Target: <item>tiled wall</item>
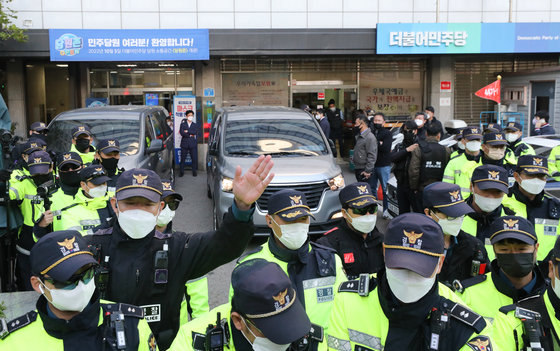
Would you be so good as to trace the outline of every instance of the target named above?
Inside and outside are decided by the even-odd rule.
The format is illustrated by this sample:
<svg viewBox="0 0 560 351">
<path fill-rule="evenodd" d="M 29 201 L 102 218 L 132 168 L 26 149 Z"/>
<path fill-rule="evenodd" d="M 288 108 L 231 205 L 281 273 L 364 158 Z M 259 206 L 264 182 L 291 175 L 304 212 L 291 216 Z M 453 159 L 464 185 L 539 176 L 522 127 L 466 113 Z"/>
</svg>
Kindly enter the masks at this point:
<svg viewBox="0 0 560 351">
<path fill-rule="evenodd" d="M 124 28 L 129 29 L 152 28 L 367 28 L 375 28 L 377 23 L 398 22 L 408 23 L 427 22 L 509 22 L 560 22 L 560 0 L 438 0 L 363 0 L 13 0 L 10 5 L 17 13 L 16 24 L 28 29 L 69 28 Z M 439 2 L 439 12 L 435 11 Z"/>
</svg>

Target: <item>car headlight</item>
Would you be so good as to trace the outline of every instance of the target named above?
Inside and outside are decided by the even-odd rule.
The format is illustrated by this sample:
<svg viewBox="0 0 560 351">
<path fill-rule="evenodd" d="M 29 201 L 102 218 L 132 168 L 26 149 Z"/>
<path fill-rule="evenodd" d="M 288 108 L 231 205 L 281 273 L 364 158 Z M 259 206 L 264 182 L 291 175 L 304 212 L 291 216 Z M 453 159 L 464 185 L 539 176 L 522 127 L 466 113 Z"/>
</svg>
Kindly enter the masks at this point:
<svg viewBox="0 0 560 351">
<path fill-rule="evenodd" d="M 332 215 L 330 219 L 332 220 L 336 219 L 343 218 L 343 215 L 341 211 L 340 211 L 336 212 L 336 213 Z"/>
<path fill-rule="evenodd" d="M 345 185 L 344 179 L 341 173 L 339 175 L 329 180 L 329 185 L 331 186 L 331 190 L 333 190 L 333 191 L 344 187 Z"/>
<path fill-rule="evenodd" d="M 233 179 L 226 177 L 222 177 L 221 184 L 221 190 L 225 192 L 232 192 L 233 190 Z"/>
</svg>

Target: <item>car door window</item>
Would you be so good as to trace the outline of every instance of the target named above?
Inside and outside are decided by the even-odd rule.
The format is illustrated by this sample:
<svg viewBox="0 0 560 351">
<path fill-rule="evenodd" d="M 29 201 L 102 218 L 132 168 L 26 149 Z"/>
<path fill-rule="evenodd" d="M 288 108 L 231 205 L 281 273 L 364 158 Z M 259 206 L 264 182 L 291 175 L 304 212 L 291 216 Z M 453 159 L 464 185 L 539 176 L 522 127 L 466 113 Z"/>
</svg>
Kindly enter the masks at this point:
<svg viewBox="0 0 560 351">
<path fill-rule="evenodd" d="M 149 120 L 149 116 L 144 118 L 145 122 L 145 135 L 146 147 L 148 147 L 149 148 L 151 144 L 151 141 L 155 139 L 154 131 L 152 126 Z"/>
<path fill-rule="evenodd" d="M 164 139 L 164 131 L 155 115 L 149 115 L 150 119 L 155 131 L 155 137 L 162 140 Z"/>
</svg>

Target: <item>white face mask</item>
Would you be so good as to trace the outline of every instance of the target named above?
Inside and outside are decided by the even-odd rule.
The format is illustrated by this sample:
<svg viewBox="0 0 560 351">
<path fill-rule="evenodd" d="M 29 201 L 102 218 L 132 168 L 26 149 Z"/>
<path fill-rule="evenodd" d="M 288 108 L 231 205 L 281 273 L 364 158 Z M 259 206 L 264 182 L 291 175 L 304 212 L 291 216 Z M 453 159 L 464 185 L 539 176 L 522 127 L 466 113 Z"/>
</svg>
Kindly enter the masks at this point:
<svg viewBox="0 0 560 351">
<path fill-rule="evenodd" d="M 361 233 L 370 233 L 375 227 L 377 218 L 377 214 L 368 214 L 357 217 L 351 217 L 348 212 L 345 210 L 348 216 L 350 224 L 354 229 Z"/>
<path fill-rule="evenodd" d="M 246 327 L 249 332 L 254 337 L 254 341 L 251 343 L 248 337 L 243 333 L 242 333 L 246 340 L 251 344 L 254 351 L 285 351 L 291 344 L 280 345 L 273 342 L 266 338 L 256 336 L 251 330 L 244 319 L 242 319 Z"/>
<path fill-rule="evenodd" d="M 539 121 L 539 120 L 536 116 L 532 121 L 533 125 L 536 125 Z"/>
<path fill-rule="evenodd" d="M 459 217 L 452 219 L 441 219 L 435 214 L 433 215 L 437 217 L 438 224 L 441 226 L 444 233 L 445 234 L 453 236 L 457 236 L 462 226 L 463 220 L 464 220 L 464 216 Z"/>
<path fill-rule="evenodd" d="M 88 189 L 88 194 L 93 198 L 97 198 L 105 196 L 107 191 L 107 184 L 103 184 L 94 188 L 90 188 L 86 186 Z"/>
<path fill-rule="evenodd" d="M 92 279 L 86 284 L 80 280 L 75 288 L 71 290 L 59 289 L 49 289 L 43 282 L 39 287 L 40 291 L 46 297 L 43 286 L 50 292 L 51 298 L 50 303 L 59 310 L 64 311 L 82 312 L 88 304 L 95 290 L 95 286 L 94 279 Z"/>
<path fill-rule="evenodd" d="M 193 116 L 188 116 L 187 119 L 190 123 L 191 122 L 193 121 Z"/>
<path fill-rule="evenodd" d="M 417 126 L 419 127 L 423 126 L 424 122 L 424 121 L 420 119 L 416 119 L 414 120 Z"/>
<path fill-rule="evenodd" d="M 482 144 L 481 141 L 475 140 L 474 141 L 470 141 L 466 143 L 466 149 L 471 152 L 476 152 L 480 150 Z"/>
<path fill-rule="evenodd" d="M 386 268 L 386 275 L 391 291 L 398 299 L 404 303 L 412 303 L 416 302 L 426 295 L 433 286 L 435 282 L 436 276 L 430 278 L 426 278 L 418 274 L 407 269 L 396 269 Z"/>
<path fill-rule="evenodd" d="M 308 237 L 310 223 L 295 223 L 280 225 L 272 219 L 280 229 L 281 233 L 281 236 L 279 236 L 275 233 L 274 233 L 279 240 L 287 249 L 292 250 L 297 250 L 304 244 Z"/>
<path fill-rule="evenodd" d="M 515 143 L 513 142 L 517 141 L 518 137 L 516 133 L 507 133 L 506 136 L 506 140 L 510 143 Z"/>
<path fill-rule="evenodd" d="M 465 144 L 463 144 L 460 140 L 457 144 L 457 147 L 461 150 L 465 150 Z"/>
<path fill-rule="evenodd" d="M 498 160 L 502 159 L 505 155 L 505 149 L 489 148 L 488 151 L 487 157 L 492 160 Z"/>
<path fill-rule="evenodd" d="M 502 202 L 503 196 L 499 198 L 493 198 L 485 197 L 479 194 L 475 193 L 474 194 L 474 200 L 475 202 L 481 210 L 488 213 L 493 211 L 500 206 Z"/>
<path fill-rule="evenodd" d="M 333 113 L 334 111 L 335 113 L 336 107 L 330 107 L 330 109 Z"/>
<path fill-rule="evenodd" d="M 536 178 L 532 179 L 522 179 L 521 184 L 520 184 L 523 189 L 529 193 L 535 195 L 540 194 L 544 189 L 546 185 L 546 181 Z"/>
<path fill-rule="evenodd" d="M 167 226 L 168 223 L 172 221 L 175 215 L 175 211 L 170 210 L 168 206 L 166 205 L 162 211 L 160 213 L 157 218 L 157 226 Z"/>
<path fill-rule="evenodd" d="M 124 233 L 128 235 L 131 239 L 141 239 L 145 237 L 155 228 L 157 221 L 157 216 L 149 212 L 143 210 L 137 209 L 122 211 L 117 211 L 117 216 L 118 222 Z"/>
<path fill-rule="evenodd" d="M 317 114 L 316 113 L 315 118 L 318 120 L 320 120 L 322 116 Z"/>
</svg>

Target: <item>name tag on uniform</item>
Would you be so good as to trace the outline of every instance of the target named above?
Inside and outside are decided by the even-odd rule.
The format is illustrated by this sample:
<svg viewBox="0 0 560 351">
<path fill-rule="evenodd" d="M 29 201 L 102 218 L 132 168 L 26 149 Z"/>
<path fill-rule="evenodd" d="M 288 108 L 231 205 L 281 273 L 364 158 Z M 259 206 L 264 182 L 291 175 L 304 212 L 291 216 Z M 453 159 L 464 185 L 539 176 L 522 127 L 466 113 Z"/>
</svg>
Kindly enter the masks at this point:
<svg viewBox="0 0 560 351">
<path fill-rule="evenodd" d="M 116 187 L 108 187 L 107 190 L 107 192 L 110 192 L 114 193 L 116 191 Z"/>
<path fill-rule="evenodd" d="M 508 187 L 513 187 L 513 185 L 514 185 L 516 181 L 514 177 L 508 177 Z"/>
<path fill-rule="evenodd" d="M 161 305 L 159 304 L 152 304 L 154 305 L 149 305 L 139 306 L 143 309 L 144 313 L 144 318 L 148 323 L 153 322 L 159 322 L 161 319 Z"/>
<path fill-rule="evenodd" d="M 317 288 L 316 292 L 317 294 L 317 303 L 321 303 L 333 301 L 334 297 L 334 291 L 333 287 L 326 287 L 322 288 Z"/>
<path fill-rule="evenodd" d="M 304 290 L 315 289 L 316 295 L 317 303 L 321 303 L 328 302 L 334 300 L 334 290 L 333 285 L 335 284 L 336 278 L 335 276 L 328 276 L 326 277 L 311 279 L 303 281 L 303 286 Z"/>
<path fill-rule="evenodd" d="M 560 221 L 551 219 L 536 218 L 535 221 L 535 225 L 542 225 L 543 227 L 543 234 L 545 235 L 552 236 L 556 236 L 557 234 L 557 228 L 559 224 Z"/>
</svg>

